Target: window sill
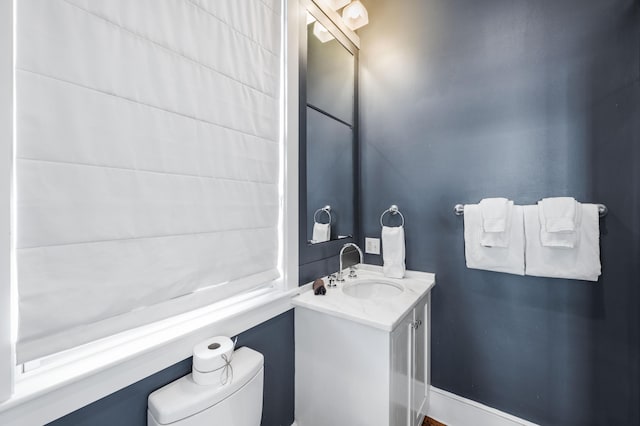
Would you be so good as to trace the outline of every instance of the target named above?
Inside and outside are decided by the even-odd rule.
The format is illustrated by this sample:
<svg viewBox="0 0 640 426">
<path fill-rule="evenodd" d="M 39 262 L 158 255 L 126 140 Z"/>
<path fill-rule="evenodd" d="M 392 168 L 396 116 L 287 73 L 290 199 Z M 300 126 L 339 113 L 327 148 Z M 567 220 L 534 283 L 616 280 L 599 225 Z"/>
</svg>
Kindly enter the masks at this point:
<svg viewBox="0 0 640 426">
<path fill-rule="evenodd" d="M 191 356 L 193 346 L 204 339 L 217 335 L 234 336 L 291 309 L 291 298 L 300 292 L 299 287 L 288 290 L 263 290 L 260 295 L 232 304 L 223 302 L 164 321 L 124 333 L 94 345 L 87 345 L 86 351 L 79 351 L 17 378 L 12 398 L 0 404 L 0 424 L 45 424 L 108 395 Z"/>
</svg>

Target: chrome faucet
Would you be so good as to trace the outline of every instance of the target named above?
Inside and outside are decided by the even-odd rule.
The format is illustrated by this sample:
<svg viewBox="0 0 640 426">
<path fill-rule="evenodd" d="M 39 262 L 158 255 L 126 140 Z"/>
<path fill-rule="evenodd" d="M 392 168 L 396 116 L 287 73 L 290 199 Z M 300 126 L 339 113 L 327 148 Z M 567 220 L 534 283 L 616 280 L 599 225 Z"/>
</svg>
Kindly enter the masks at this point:
<svg viewBox="0 0 640 426">
<path fill-rule="evenodd" d="M 346 243 L 340 251 L 339 258 L 339 269 L 336 280 L 338 282 L 344 282 L 345 280 L 343 274 L 343 255 L 346 249 L 350 247 L 354 247 L 359 254 L 359 263 L 363 263 L 363 254 L 360 248 L 354 243 Z M 349 278 L 356 278 L 357 276 L 355 270 L 355 264 L 350 264 L 350 269 Z"/>
</svg>

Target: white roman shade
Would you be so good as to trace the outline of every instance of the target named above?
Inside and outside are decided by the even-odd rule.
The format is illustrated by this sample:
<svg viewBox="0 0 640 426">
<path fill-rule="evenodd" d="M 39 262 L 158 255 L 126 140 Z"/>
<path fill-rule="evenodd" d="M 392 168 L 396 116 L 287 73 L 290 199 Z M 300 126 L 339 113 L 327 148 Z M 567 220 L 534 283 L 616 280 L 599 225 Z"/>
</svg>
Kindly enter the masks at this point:
<svg viewBox="0 0 640 426">
<path fill-rule="evenodd" d="M 198 307 L 277 279 L 280 156 L 279 133 L 281 6 L 277 0 L 22 0 L 17 2 L 17 252 L 19 307 L 18 363 L 31 360 Z"/>
</svg>

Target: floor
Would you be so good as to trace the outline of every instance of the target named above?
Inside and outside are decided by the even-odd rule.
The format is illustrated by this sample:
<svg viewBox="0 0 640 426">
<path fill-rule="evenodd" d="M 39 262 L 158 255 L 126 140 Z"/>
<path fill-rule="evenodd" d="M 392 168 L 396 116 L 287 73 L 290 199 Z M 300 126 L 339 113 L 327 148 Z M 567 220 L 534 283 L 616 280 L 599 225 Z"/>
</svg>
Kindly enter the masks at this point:
<svg viewBox="0 0 640 426">
<path fill-rule="evenodd" d="M 443 423 L 437 421 L 429 417 L 425 417 L 424 421 L 422 426 L 448 426 Z"/>
</svg>

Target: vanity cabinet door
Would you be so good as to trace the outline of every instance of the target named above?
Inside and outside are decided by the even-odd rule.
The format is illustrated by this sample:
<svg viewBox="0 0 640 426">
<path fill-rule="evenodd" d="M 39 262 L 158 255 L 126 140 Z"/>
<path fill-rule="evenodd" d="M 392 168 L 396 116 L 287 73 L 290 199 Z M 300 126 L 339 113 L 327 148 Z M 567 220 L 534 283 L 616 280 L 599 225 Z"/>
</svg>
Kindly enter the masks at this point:
<svg viewBox="0 0 640 426">
<path fill-rule="evenodd" d="M 390 425 L 397 426 L 417 426 L 422 425 L 423 415 L 427 413 L 428 407 L 428 393 L 430 380 L 429 361 L 429 295 L 410 312 L 406 316 L 391 334 L 391 389 L 390 396 L 391 400 Z"/>
<path fill-rule="evenodd" d="M 428 297 L 419 303 L 403 320 L 391 334 L 391 390 L 390 395 L 391 401 L 390 424 L 396 426 L 414 426 L 422 424 L 422 415 L 427 412 L 429 373 L 428 346 L 429 338 L 428 315 Z"/>
<path fill-rule="evenodd" d="M 413 368 L 413 312 L 409 312 L 397 327 L 391 332 L 391 345 L 390 350 L 391 354 L 390 383 L 390 425 L 399 426 L 413 426 L 411 411 L 411 400 Z"/>
<path fill-rule="evenodd" d="M 413 425 L 422 425 L 422 415 L 427 412 L 428 406 L 429 372 L 428 346 L 429 338 L 428 297 L 425 301 L 421 301 L 413 311 L 412 344 L 412 359 L 413 363 L 411 371 L 411 417 Z"/>
</svg>

